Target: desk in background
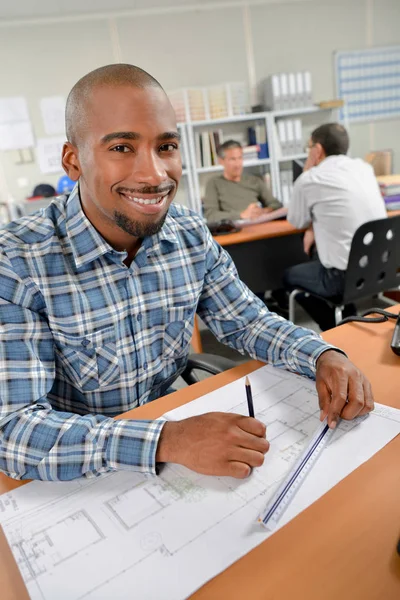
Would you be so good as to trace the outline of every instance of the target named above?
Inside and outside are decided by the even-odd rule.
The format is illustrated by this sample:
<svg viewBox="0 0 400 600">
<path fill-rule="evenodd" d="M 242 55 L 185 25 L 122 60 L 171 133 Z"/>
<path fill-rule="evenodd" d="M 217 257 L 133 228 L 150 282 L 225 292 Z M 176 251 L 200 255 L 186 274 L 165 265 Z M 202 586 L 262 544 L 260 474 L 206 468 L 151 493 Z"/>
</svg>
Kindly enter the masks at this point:
<svg viewBox="0 0 400 600">
<path fill-rule="evenodd" d="M 282 276 L 285 269 L 296 264 L 309 260 L 303 249 L 302 235 L 304 231 L 296 229 L 287 220 L 278 220 L 256 225 L 247 226 L 237 233 L 218 236 L 214 238 L 231 256 L 236 266 L 240 279 L 255 293 L 282 287 Z"/>
<path fill-rule="evenodd" d="M 256 225 L 247 226 L 237 233 L 215 236 L 214 239 L 230 254 L 237 269 L 240 279 L 255 293 L 282 288 L 282 276 L 285 269 L 291 266 L 307 261 L 308 257 L 303 250 L 302 234 L 305 230 L 296 230 L 287 220 L 278 220 Z M 197 318 L 192 339 L 192 345 L 195 352 L 202 352 L 201 338 Z"/>
<path fill-rule="evenodd" d="M 310 258 L 303 251 L 302 235 L 305 230 L 296 230 L 287 220 L 279 220 L 246 227 L 236 233 L 213 237 L 231 256 L 236 266 L 240 279 L 255 293 L 266 290 L 279 289 L 282 285 L 282 274 L 286 268 L 306 261 Z M 195 352 L 202 352 L 202 345 L 198 322 L 196 317 L 194 331 L 192 339 L 192 345 Z M 389 217 L 400 215 L 400 210 L 387 212 Z"/>
<path fill-rule="evenodd" d="M 400 533 L 400 435 L 383 449 L 284 527 L 221 574 L 206 584 L 192 596 L 193 600 L 213 600 L 217 598 L 264 600 L 290 599 L 325 600 L 397 600 L 400 596 L 400 558 L 395 550 Z M 354 323 L 338 327 L 322 334 L 326 340 L 344 349 L 351 360 L 367 374 L 372 384 L 376 401 L 400 409 L 399 383 L 400 379 L 400 358 L 391 351 L 390 346 L 394 325 L 392 321 L 378 324 Z M 251 361 L 127 413 L 122 417 L 153 418 L 250 373 L 263 364 L 256 361 Z M 1 532 L 0 539 L 0 587 L 2 600 L 27 600 L 27 595 L 17 567 Z M 0 494 L 23 484 L 0 475 Z M 399 313 L 400 304 L 390 310 Z"/>
</svg>

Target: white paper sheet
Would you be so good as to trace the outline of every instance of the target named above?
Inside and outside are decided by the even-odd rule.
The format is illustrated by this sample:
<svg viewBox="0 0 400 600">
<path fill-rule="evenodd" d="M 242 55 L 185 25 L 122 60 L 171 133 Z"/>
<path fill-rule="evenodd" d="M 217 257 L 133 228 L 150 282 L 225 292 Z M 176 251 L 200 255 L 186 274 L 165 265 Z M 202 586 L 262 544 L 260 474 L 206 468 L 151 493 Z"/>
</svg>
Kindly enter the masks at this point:
<svg viewBox="0 0 400 600">
<path fill-rule="evenodd" d="M 40 106 L 45 132 L 48 135 L 65 134 L 65 106 L 66 102 L 64 96 L 52 96 L 43 98 L 40 101 Z"/>
<path fill-rule="evenodd" d="M 251 225 L 260 224 L 278 219 L 287 216 L 287 208 L 284 206 L 254 219 L 243 219 L 235 220 L 234 223 L 235 226 L 242 227 Z"/>
<path fill-rule="evenodd" d="M 272 534 L 256 522 L 258 515 L 306 445 L 319 423 L 319 412 L 314 383 L 285 371 L 266 366 L 250 375 L 256 416 L 266 424 L 271 447 L 261 468 L 255 469 L 249 479 L 241 481 L 230 478 L 202 476 L 177 465 L 168 465 L 157 478 L 148 478 L 137 473 L 123 472 L 108 474 L 96 479 L 66 483 L 33 482 L 0 497 L 0 520 L 33 600 L 124 599 L 183 599 Z M 400 411 L 380 405 L 366 418 L 340 424 L 331 441 L 308 476 L 282 519 L 281 526 L 294 517 L 400 433 Z M 244 383 L 241 379 L 169 413 L 166 418 L 179 419 L 213 410 L 247 414 Z"/>
<path fill-rule="evenodd" d="M 26 148 L 30 148 L 34 146 L 34 137 L 30 121 L 23 121 L 25 122 L 2 124 L 0 124 L 0 150 L 17 150 Z"/>
<path fill-rule="evenodd" d="M 0 100 L 0 125 L 7 124 L 16 123 L 25 121 L 29 121 L 29 117 L 27 103 L 25 97 L 2 97 Z"/>
<path fill-rule="evenodd" d="M 64 136 L 56 136 L 58 137 L 42 138 L 38 138 L 36 150 L 40 171 L 43 173 L 58 173 L 63 171 L 61 160 L 61 155 L 63 146 L 66 140 Z"/>
</svg>

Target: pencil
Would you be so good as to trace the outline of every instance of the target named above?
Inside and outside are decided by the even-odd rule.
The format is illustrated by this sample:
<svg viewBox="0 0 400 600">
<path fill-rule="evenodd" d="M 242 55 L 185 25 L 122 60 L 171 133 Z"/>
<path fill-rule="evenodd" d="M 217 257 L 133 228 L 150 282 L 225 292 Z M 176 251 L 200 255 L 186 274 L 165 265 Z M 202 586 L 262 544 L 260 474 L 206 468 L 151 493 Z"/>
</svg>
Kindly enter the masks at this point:
<svg viewBox="0 0 400 600">
<path fill-rule="evenodd" d="M 245 384 L 246 392 L 248 408 L 249 415 L 250 417 L 254 417 L 254 409 L 252 395 L 251 387 L 250 382 L 248 377 L 246 375 Z"/>
</svg>

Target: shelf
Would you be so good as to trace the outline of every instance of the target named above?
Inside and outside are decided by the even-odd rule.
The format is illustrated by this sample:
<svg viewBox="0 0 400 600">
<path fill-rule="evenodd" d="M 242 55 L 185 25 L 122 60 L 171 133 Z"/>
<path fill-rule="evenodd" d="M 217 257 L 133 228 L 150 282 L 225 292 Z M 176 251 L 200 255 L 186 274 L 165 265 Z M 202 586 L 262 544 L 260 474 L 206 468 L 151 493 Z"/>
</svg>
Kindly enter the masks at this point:
<svg viewBox="0 0 400 600">
<path fill-rule="evenodd" d="M 267 111 L 233 116 L 220 118 L 187 122 L 193 127 L 209 127 L 218 124 L 230 123 L 248 121 L 252 121 L 263 120 L 270 116 L 274 118 L 305 114 L 311 114 L 323 111 L 334 110 L 338 110 L 335 108 L 323 108 L 316 105 L 313 106 L 301 107 L 276 111 Z"/>
<path fill-rule="evenodd" d="M 294 160 L 299 160 L 306 159 L 308 155 L 305 153 L 299 153 L 301 154 L 296 154 L 285 156 L 277 159 L 279 163 L 284 162 L 288 162 Z"/>
<path fill-rule="evenodd" d="M 212 126 L 215 124 L 219 124 L 248 121 L 265 120 L 267 112 L 261 112 L 259 113 L 251 113 L 240 115 L 233 116 L 229 117 L 224 117 L 216 119 L 203 120 L 199 121 L 191 121 L 190 124 L 193 127 L 199 127 Z"/>
<path fill-rule="evenodd" d="M 323 111 L 332 110 L 338 110 L 334 108 L 322 108 L 316 105 L 315 106 L 303 107 L 298 107 L 291 109 L 282 110 L 276 111 L 271 111 L 272 117 L 284 117 L 288 116 L 306 114 L 310 114 Z"/>
<path fill-rule="evenodd" d="M 244 168 L 247 167 L 251 167 L 270 164 L 270 160 L 269 158 L 267 159 L 260 159 L 249 161 L 245 161 L 243 164 Z M 197 168 L 196 170 L 198 174 L 204 173 L 208 173 L 212 172 L 223 171 L 223 167 L 219 165 L 213 165 L 215 166 Z"/>
</svg>

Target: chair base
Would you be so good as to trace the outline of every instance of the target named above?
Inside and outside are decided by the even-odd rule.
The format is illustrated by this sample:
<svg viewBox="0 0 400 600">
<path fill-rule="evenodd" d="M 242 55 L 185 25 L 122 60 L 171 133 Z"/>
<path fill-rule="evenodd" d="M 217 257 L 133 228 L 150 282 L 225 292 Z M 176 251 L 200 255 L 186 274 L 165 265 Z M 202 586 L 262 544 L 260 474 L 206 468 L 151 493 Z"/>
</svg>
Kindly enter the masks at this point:
<svg viewBox="0 0 400 600">
<path fill-rule="evenodd" d="M 335 305 L 330 302 L 326 299 L 319 296 L 315 294 L 312 294 L 303 289 L 298 288 L 292 291 L 289 296 L 289 320 L 295 324 L 295 307 L 296 297 L 300 294 L 304 294 L 308 296 L 312 295 L 325 301 L 334 308 L 335 312 L 335 320 L 336 326 L 342 320 L 342 316 L 344 308 L 343 304 L 339 305 Z"/>
</svg>

